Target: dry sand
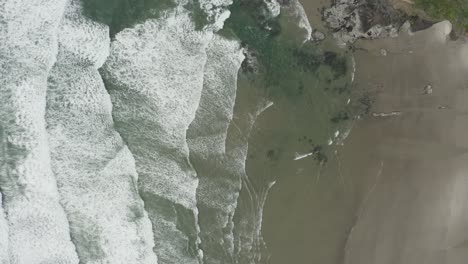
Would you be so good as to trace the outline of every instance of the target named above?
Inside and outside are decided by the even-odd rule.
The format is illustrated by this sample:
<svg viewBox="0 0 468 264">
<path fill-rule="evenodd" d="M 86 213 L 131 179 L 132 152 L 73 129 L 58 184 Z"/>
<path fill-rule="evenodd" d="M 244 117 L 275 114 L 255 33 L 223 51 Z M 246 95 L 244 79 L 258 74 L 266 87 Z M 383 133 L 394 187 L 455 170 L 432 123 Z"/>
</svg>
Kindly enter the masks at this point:
<svg viewBox="0 0 468 264">
<path fill-rule="evenodd" d="M 265 208 L 263 233 L 269 249 L 272 253 L 270 263 L 367 264 L 453 264 L 466 263 L 468 256 L 468 196 L 468 45 L 460 42 L 448 41 L 449 24 L 441 23 L 427 30 L 410 36 L 403 33 L 399 38 L 374 41 L 363 41 L 356 44 L 359 48 L 355 55 L 357 68 L 355 85 L 361 89 L 369 89 L 376 99 L 372 109 L 375 116 L 370 115 L 355 123 L 350 136 L 343 147 L 337 147 L 337 154 L 318 178 L 317 169 L 309 164 L 297 163 L 297 174 L 281 178 L 271 190 Z M 304 0 L 306 12 L 313 12 L 321 3 L 310 0 Z M 431 85 L 433 93 L 427 94 L 427 85 Z M 382 48 L 386 51 L 386 56 L 382 56 Z M 382 116 L 392 113 L 397 115 Z"/>
</svg>

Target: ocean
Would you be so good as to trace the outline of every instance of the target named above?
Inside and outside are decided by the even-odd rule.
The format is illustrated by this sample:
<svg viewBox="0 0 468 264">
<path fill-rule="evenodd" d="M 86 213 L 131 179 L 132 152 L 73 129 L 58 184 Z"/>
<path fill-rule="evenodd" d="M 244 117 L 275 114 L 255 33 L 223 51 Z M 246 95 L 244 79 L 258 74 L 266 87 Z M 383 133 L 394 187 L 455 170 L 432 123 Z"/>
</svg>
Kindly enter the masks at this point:
<svg viewBox="0 0 468 264">
<path fill-rule="evenodd" d="M 305 9 L 299 1 L 254 0 L 206 0 L 144 1 L 37 0 L 25 2 L 7 0 L 0 4 L 2 59 L 0 122 L 2 172 L 0 176 L 1 205 L 0 224 L 0 263 L 164 263 L 283 263 L 276 250 L 284 246 L 272 233 L 288 232 L 290 223 L 273 221 L 291 206 L 305 206 L 307 201 L 293 205 L 287 197 L 269 195 L 288 183 L 305 184 L 298 191 L 311 191 L 315 182 L 323 184 L 317 191 L 324 196 L 330 189 L 343 187 L 344 179 L 340 178 L 337 148 L 343 144 L 356 118 L 366 112 L 365 95 L 354 83 L 354 58 L 349 50 L 338 47 L 327 31 L 310 23 Z"/>
</svg>

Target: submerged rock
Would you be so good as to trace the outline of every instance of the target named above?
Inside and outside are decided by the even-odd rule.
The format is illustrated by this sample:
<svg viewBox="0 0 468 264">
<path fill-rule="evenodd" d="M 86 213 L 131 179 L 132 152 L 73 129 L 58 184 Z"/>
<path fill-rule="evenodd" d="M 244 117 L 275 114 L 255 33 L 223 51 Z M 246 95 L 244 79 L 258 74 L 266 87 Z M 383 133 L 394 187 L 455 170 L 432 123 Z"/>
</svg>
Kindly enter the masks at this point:
<svg viewBox="0 0 468 264">
<path fill-rule="evenodd" d="M 433 89 L 433 88 L 431 84 L 427 84 L 424 88 L 424 94 L 430 95 L 431 93 L 432 95 Z"/>
<path fill-rule="evenodd" d="M 243 53 L 245 58 L 241 64 L 241 68 L 244 73 L 251 73 L 255 74 L 259 73 L 259 63 L 256 52 L 248 47 L 249 46 L 245 46 L 243 49 Z"/>
<path fill-rule="evenodd" d="M 324 40 L 326 36 L 325 35 L 324 33 L 314 30 L 312 34 L 312 40 L 316 41 L 320 41 Z"/>
</svg>

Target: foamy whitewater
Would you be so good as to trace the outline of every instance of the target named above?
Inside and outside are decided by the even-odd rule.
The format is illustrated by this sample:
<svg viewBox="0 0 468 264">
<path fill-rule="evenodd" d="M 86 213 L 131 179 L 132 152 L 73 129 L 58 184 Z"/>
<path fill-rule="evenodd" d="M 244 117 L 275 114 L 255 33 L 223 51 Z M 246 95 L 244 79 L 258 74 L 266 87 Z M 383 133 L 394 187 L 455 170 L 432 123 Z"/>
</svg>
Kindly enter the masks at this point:
<svg viewBox="0 0 468 264">
<path fill-rule="evenodd" d="M 118 32 L 111 41 L 109 27 L 86 16 L 80 0 L 5 0 L 0 3 L 0 72 L 0 143 L 0 263 L 5 264 L 78 264 L 136 264 L 257 263 L 264 260 L 261 233 L 262 212 L 267 192 L 252 193 L 245 168 L 248 150 L 248 139 L 257 117 L 272 104 L 262 96 L 254 96 L 249 89 L 237 90 L 238 73 L 244 58 L 240 42 L 217 35 L 230 13 L 231 0 L 176 1 L 176 6 L 163 11 L 157 18 L 143 20 Z M 299 3 L 293 0 L 290 10 L 309 40 L 312 30 Z M 186 8 L 189 2 L 197 5 L 206 15 L 206 24 L 197 29 L 192 12 Z M 279 16 L 280 6 L 276 0 L 264 0 L 271 17 Z"/>
<path fill-rule="evenodd" d="M 204 259 L 206 263 L 225 263 L 227 257 L 233 257 L 234 252 L 232 219 L 236 207 L 238 194 L 241 186 L 240 178 L 234 173 L 228 170 L 228 165 L 233 161 L 227 156 L 225 147 L 229 124 L 232 119 L 236 95 L 237 73 L 244 58 L 238 42 L 229 40 L 216 36 L 208 47 L 207 62 L 205 66 L 203 89 L 200 102 L 196 115 L 187 132 L 187 139 L 190 150 L 190 156 L 199 178 L 199 185 L 197 191 L 197 206 L 200 211 L 201 244 L 204 249 Z"/>
<path fill-rule="evenodd" d="M 78 258 L 73 244 L 70 239 L 70 232 L 67 219 L 63 209 L 59 202 L 59 196 L 55 179 L 51 169 L 50 155 L 45 122 L 45 113 L 47 82 L 49 71 L 54 63 L 57 51 L 57 32 L 66 2 L 65 0 L 33 0 L 27 1 L 1 1 L 0 8 L 0 50 L 2 66 L 0 76 L 0 96 L 2 104 L 0 108 L 0 124 L 2 132 L 2 168 L 0 186 L 3 198 L 3 207 L 9 231 L 0 233 L 3 241 L 8 237 L 8 257 L 2 263 L 78 263 Z"/>
<path fill-rule="evenodd" d="M 104 68 L 104 74 L 114 106 L 114 116 L 118 130 L 125 139 L 135 157 L 139 179 L 138 186 L 153 226 L 156 245 L 155 249 L 162 263 L 197 263 L 202 257 L 199 242 L 198 211 L 196 205 L 196 190 L 198 183 L 195 171 L 189 161 L 189 152 L 186 140 L 186 130 L 194 118 L 198 106 L 203 85 L 203 71 L 206 60 L 206 48 L 212 36 L 211 32 L 195 32 L 195 26 L 186 12 L 171 12 L 166 19 L 150 20 L 131 29 L 127 29 L 118 34 L 112 45 L 110 56 Z"/>
<path fill-rule="evenodd" d="M 152 249 L 154 245 L 150 223 L 137 190 L 137 175 L 133 156 L 114 128 L 111 111 L 112 107 L 110 99 L 97 69 L 101 66 L 108 54 L 110 41 L 108 28 L 83 17 L 78 0 L 73 0 L 68 4 L 59 32 L 59 51 L 56 63 L 50 74 L 47 96 L 47 109 L 46 118 L 54 173 L 57 179 L 62 204 L 68 216 L 71 235 L 81 262 L 88 263 L 156 263 L 156 256 Z"/>
</svg>

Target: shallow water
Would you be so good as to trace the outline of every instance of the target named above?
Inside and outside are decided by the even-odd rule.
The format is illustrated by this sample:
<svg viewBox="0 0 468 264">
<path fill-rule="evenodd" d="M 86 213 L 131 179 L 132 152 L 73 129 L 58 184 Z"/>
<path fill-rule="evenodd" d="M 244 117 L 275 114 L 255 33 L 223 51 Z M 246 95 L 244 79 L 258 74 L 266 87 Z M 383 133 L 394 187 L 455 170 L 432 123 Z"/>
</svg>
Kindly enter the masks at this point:
<svg viewBox="0 0 468 264">
<path fill-rule="evenodd" d="M 266 201 L 263 225 L 263 233 L 271 255 L 270 263 L 342 263 L 346 240 L 354 223 L 362 192 L 367 189 L 367 179 L 364 175 L 354 174 L 354 164 L 364 157 L 352 155 L 356 150 L 355 142 L 348 143 L 346 136 L 357 120 L 352 120 L 358 115 L 366 113 L 367 109 L 364 103 L 365 90 L 351 82 L 353 77 L 347 76 L 348 88 L 345 93 L 330 93 L 327 89 L 328 83 L 320 80 L 321 75 L 316 76 L 308 76 L 304 79 L 309 88 L 308 96 L 302 98 L 303 103 L 289 102 L 283 99 L 278 107 L 267 113 L 258 121 L 258 133 L 256 137 L 252 137 L 250 145 L 259 146 L 259 151 L 253 153 L 248 168 L 258 175 L 268 175 L 277 182 L 270 190 Z M 304 0 L 302 3 L 311 21 L 315 21 L 318 29 L 325 29 L 320 21 L 320 9 L 330 3 L 326 1 L 321 2 Z M 317 144 L 325 146 L 328 162 L 323 164 L 310 157 L 294 161 L 294 153 L 308 153 L 308 149 Z M 349 120 L 340 126 L 331 121 L 331 111 L 349 110 Z M 272 150 L 279 149 L 277 159 L 269 160 L 263 154 L 270 149 L 262 147 L 270 143 Z M 334 47 L 334 40 L 329 38 L 315 48 L 319 49 Z M 336 131 L 345 138 L 334 142 L 331 146 L 327 146 L 327 141 L 335 135 Z M 336 108 L 329 103 L 322 104 L 328 100 L 337 100 Z M 346 54 L 345 50 L 335 46 L 334 50 Z M 347 54 L 351 61 L 354 54 Z M 342 101 L 351 99 L 350 105 L 346 105 L 347 101 Z M 333 80 L 332 84 L 339 83 L 339 80 Z M 349 146 L 341 146 L 345 142 Z M 373 169 L 369 164 L 369 171 Z"/>
<path fill-rule="evenodd" d="M 352 123 L 353 115 L 360 109 L 353 101 L 360 96 L 360 91 L 351 86 L 352 62 L 351 54 L 333 45 L 332 39 L 321 43 L 303 44 L 291 42 L 292 27 L 287 18 L 281 18 L 282 32 L 275 39 L 276 44 L 287 48 L 296 47 L 301 59 L 306 57 L 311 61 L 318 57 L 329 56 L 335 59 L 343 58 L 345 65 L 343 75 L 335 75 L 339 69 L 328 66 L 337 64 L 319 60 L 312 70 L 305 70 L 300 66 L 300 62 L 282 61 L 272 66 L 281 68 L 282 77 L 277 79 L 269 75 L 254 76 L 240 72 L 238 89 L 257 89 L 274 104 L 257 118 L 249 139 L 249 150 L 246 165 L 247 178 L 244 182 L 238 211 L 242 214 L 239 218 L 250 217 L 255 225 L 250 227 L 258 233 L 257 247 L 265 247 L 263 258 L 255 263 L 310 263 L 310 261 L 340 260 L 339 249 L 332 244 L 341 240 L 352 219 L 345 219 L 351 212 L 352 201 L 346 196 L 350 191 L 340 173 L 339 156 L 334 154 L 336 144 L 340 144 Z M 295 159 L 308 152 L 314 154 L 299 160 Z M 353 103 L 347 105 L 348 99 L 352 99 Z M 314 218 L 322 219 L 313 223 Z M 334 141 L 331 146 L 328 145 L 330 140 Z M 311 256 L 311 248 L 316 249 Z"/>
</svg>

